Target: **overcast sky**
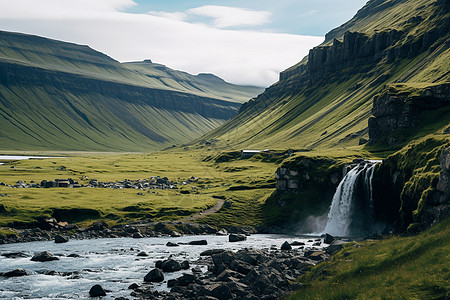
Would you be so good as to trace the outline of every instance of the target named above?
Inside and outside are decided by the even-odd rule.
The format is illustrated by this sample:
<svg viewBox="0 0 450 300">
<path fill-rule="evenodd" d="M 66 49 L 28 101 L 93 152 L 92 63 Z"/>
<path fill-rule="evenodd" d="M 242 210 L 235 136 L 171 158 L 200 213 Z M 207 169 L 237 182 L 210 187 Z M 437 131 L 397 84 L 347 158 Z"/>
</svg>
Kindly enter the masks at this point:
<svg viewBox="0 0 450 300">
<path fill-rule="evenodd" d="M 194 74 L 203 73 L 213 73 L 232 83 L 267 86 L 277 81 L 279 72 L 298 62 L 307 54 L 309 49 L 321 43 L 326 32 L 348 20 L 365 4 L 366 0 L 242 0 L 192 0 L 31 0 L 0 0 L 0 30 L 22 32 L 80 44 L 85 44 L 120 61 L 140 61 L 146 59 Z"/>
</svg>

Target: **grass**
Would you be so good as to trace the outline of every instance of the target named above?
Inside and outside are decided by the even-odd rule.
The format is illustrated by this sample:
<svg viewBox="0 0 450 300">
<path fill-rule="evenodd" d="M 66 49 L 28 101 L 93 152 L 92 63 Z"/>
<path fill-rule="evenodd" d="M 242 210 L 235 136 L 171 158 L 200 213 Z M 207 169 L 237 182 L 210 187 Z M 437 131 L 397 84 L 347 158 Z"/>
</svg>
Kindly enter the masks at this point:
<svg viewBox="0 0 450 300">
<path fill-rule="evenodd" d="M 450 292 L 450 219 L 448 219 L 417 236 L 405 237 L 396 236 L 380 241 L 370 241 L 346 244 L 344 248 L 330 260 L 315 267 L 306 275 L 300 278 L 303 287 L 287 299 L 386 299 L 448 299 Z"/>
<path fill-rule="evenodd" d="M 82 188 L 18 189 L 0 186 L 0 194 L 4 195 L 0 200 L 7 210 L 0 218 L 0 227 L 10 224 L 23 225 L 30 224 L 41 218 L 57 214 L 64 215 L 66 219 L 70 216 L 70 222 L 84 225 L 96 219 L 104 219 L 111 223 L 124 222 L 149 218 L 156 220 L 176 219 L 188 215 L 196 213 L 214 205 L 217 197 L 225 198 L 231 202 L 230 211 L 222 210 L 216 215 L 204 218 L 203 222 L 219 225 L 227 223 L 253 226 L 263 221 L 259 212 L 265 198 L 272 193 L 274 184 L 274 174 L 278 163 L 259 158 L 243 160 L 239 159 L 220 163 L 205 158 L 204 152 L 178 149 L 144 154 L 113 154 L 97 153 L 72 155 L 65 158 L 36 159 L 8 162 L 0 167 L 0 180 L 8 184 L 13 184 L 19 180 L 30 183 L 59 178 L 70 178 L 83 184 L 87 184 L 91 178 L 102 182 L 143 179 L 153 176 L 167 177 L 174 182 L 178 182 L 179 189 L 144 191 L 142 196 L 137 194 L 143 191 L 130 189 L 117 190 L 94 188 Z M 183 186 L 182 182 L 193 176 L 200 179 L 195 183 Z"/>
</svg>

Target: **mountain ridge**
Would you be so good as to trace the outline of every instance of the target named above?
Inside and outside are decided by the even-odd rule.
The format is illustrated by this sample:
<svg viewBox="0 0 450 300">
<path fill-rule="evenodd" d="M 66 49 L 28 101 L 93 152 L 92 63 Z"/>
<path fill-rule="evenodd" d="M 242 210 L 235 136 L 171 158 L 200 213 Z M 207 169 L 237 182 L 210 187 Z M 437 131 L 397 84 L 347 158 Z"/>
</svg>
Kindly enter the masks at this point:
<svg viewBox="0 0 450 300">
<path fill-rule="evenodd" d="M 53 150 L 76 151 L 146 151 L 162 149 L 175 144 L 185 143 L 216 127 L 236 114 L 242 102 L 258 94 L 263 89 L 255 87 L 241 87 L 207 76 L 192 75 L 185 72 L 173 70 L 163 65 L 146 62 L 121 63 L 86 46 L 62 42 L 40 37 L 1 31 L 0 36 L 0 108 L 0 150 Z"/>
<path fill-rule="evenodd" d="M 358 147 L 360 139 L 368 140 L 368 120 L 371 115 L 373 97 L 381 92 L 385 86 L 397 83 L 404 83 L 412 86 L 419 85 L 450 82 L 450 75 L 448 71 L 450 54 L 449 33 L 450 15 L 448 6 L 445 1 L 410 0 L 392 1 L 372 0 L 339 30 L 332 30 L 328 40 L 321 45 L 310 50 L 309 55 L 300 62 L 280 74 L 280 80 L 260 95 L 243 105 L 238 116 L 206 135 L 204 139 L 218 140 L 216 147 L 253 148 L 297 148 L 320 149 L 338 147 Z M 365 12 L 373 8 L 377 8 L 376 12 L 366 17 Z M 383 30 L 376 29 L 377 24 L 383 24 Z M 350 30 L 339 36 L 342 28 Z M 376 24 L 371 23 L 373 19 L 377 20 Z"/>
</svg>

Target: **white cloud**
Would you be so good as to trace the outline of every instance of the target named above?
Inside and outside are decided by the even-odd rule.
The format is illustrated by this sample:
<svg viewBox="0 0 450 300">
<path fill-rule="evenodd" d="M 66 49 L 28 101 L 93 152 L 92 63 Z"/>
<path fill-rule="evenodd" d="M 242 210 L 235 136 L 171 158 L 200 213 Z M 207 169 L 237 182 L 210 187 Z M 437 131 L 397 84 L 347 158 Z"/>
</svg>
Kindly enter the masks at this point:
<svg viewBox="0 0 450 300">
<path fill-rule="evenodd" d="M 270 20 L 271 13 L 267 11 L 257 11 L 241 8 L 235 7 L 219 6 L 211 5 L 207 5 L 187 10 L 187 13 L 201 16 L 213 18 L 213 25 L 218 28 L 225 28 L 243 26 L 252 26 L 265 24 L 269 22 Z"/>
<path fill-rule="evenodd" d="M 301 60 L 307 54 L 309 49 L 321 42 L 324 38 L 284 34 L 249 31 L 226 30 L 201 24 L 191 24 L 184 21 L 182 16 L 167 15 L 133 14 L 120 11 L 134 4 L 132 0 L 9 0 L 0 0 L 0 29 L 5 30 L 23 32 L 81 44 L 87 44 L 97 50 L 105 53 L 120 61 L 133 61 L 147 59 L 195 74 L 202 72 L 213 73 L 233 83 L 267 86 L 278 80 L 278 73 Z M 64 17 L 58 15 L 64 13 Z"/>
</svg>

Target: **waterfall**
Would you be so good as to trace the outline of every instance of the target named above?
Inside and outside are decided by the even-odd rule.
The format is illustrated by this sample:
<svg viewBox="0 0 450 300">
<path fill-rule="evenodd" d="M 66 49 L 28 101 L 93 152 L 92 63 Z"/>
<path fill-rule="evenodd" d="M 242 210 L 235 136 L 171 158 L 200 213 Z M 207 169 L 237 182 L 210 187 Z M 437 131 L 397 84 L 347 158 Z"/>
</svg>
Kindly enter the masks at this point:
<svg viewBox="0 0 450 300">
<path fill-rule="evenodd" d="M 370 223 L 373 221 L 373 209 L 372 186 L 372 181 L 375 167 L 378 161 L 365 161 L 358 164 L 348 172 L 339 184 L 333 197 L 328 216 L 328 220 L 324 232 L 337 236 L 347 236 L 352 235 L 352 222 L 357 223 L 355 216 L 359 217 L 359 222 Z M 365 208 L 363 212 L 358 212 L 356 206 L 361 206 Z"/>
</svg>

